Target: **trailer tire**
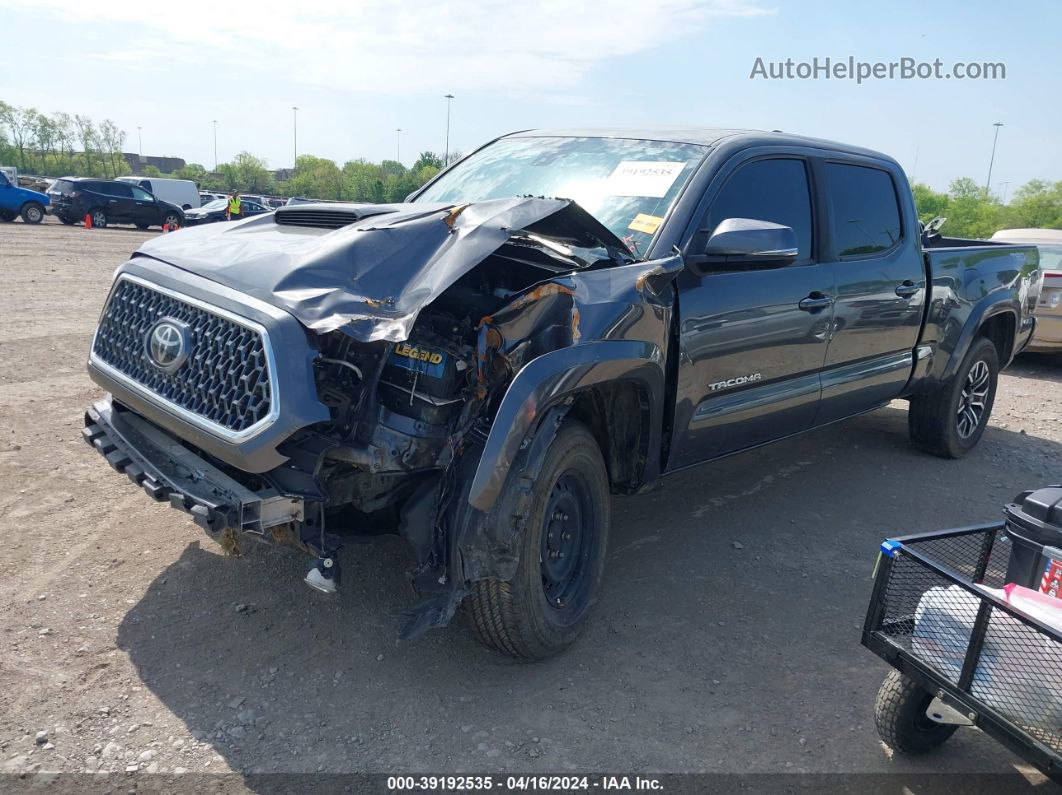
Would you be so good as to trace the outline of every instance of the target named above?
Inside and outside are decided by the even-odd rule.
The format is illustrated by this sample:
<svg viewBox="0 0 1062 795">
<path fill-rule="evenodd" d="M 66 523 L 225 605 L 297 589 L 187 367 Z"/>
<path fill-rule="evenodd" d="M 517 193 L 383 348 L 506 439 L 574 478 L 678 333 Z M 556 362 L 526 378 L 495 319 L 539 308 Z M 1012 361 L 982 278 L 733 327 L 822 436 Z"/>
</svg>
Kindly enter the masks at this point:
<svg viewBox="0 0 1062 795">
<path fill-rule="evenodd" d="M 463 606 L 465 621 L 484 645 L 511 656 L 528 661 L 544 659 L 559 653 L 574 642 L 583 630 L 600 589 L 609 527 L 609 482 L 605 463 L 595 439 L 582 424 L 566 420 L 546 451 L 540 471 L 531 486 L 530 504 L 526 514 L 517 569 L 512 581 L 484 580 L 475 582 Z M 519 470 L 515 467 L 505 489 L 518 488 Z M 498 521 L 511 521 L 511 517 L 498 517 Z M 503 494 L 498 504 L 507 502 Z"/>
<path fill-rule="evenodd" d="M 933 699 L 932 694 L 898 671 L 892 670 L 885 678 L 878 692 L 875 709 L 875 723 L 881 740 L 895 751 L 910 754 L 923 754 L 935 749 L 949 739 L 959 726 L 940 724 L 927 717 L 926 711 Z"/>
<path fill-rule="evenodd" d="M 999 368 L 999 357 L 995 344 L 987 338 L 981 337 L 975 339 L 952 380 L 933 393 L 911 397 L 908 418 L 909 433 L 913 444 L 926 452 L 945 458 L 960 458 L 974 448 L 983 434 L 991 414 L 997 387 Z M 981 403 L 979 413 L 970 400 Z"/>
</svg>

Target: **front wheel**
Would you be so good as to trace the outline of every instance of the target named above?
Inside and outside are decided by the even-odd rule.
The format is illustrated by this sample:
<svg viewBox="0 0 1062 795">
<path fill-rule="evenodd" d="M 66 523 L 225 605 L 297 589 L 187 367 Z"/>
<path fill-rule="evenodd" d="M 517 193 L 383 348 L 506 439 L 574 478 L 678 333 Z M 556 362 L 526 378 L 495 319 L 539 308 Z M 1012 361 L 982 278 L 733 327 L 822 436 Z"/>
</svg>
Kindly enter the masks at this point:
<svg viewBox="0 0 1062 795">
<path fill-rule="evenodd" d="M 595 439 L 583 425 L 570 421 L 564 423 L 546 452 L 541 469 L 531 488 L 530 505 L 526 514 L 518 567 L 512 581 L 487 580 L 477 582 L 464 604 L 465 613 L 478 638 L 489 647 L 524 660 L 540 660 L 556 654 L 573 643 L 583 629 L 597 597 L 602 576 L 609 525 L 609 484 L 604 461 Z M 506 490 L 520 488 L 516 469 L 507 482 Z M 494 521 L 512 522 L 513 516 L 491 517 Z M 503 493 L 499 498 L 498 505 L 513 504 Z"/>
<path fill-rule="evenodd" d="M 895 751 L 912 754 L 926 753 L 938 747 L 951 737 L 958 727 L 954 725 L 940 724 L 929 718 L 926 713 L 934 697 L 899 671 L 893 670 L 887 675 L 878 692 L 875 711 L 875 723 L 882 741 Z"/>
<path fill-rule="evenodd" d="M 24 223 L 31 224 L 37 224 L 41 223 L 45 215 L 43 206 L 35 202 L 28 202 L 22 207 L 21 214 Z"/>
<path fill-rule="evenodd" d="M 911 399 L 909 413 L 909 432 L 913 443 L 921 449 L 938 456 L 948 458 L 960 458 L 974 448 L 983 434 L 992 410 L 998 381 L 999 355 L 992 340 L 982 337 L 975 340 L 953 379 L 934 393 L 916 396 Z"/>
<path fill-rule="evenodd" d="M 167 213 L 163 220 L 163 225 L 171 230 L 181 227 L 181 217 L 175 213 Z"/>
</svg>

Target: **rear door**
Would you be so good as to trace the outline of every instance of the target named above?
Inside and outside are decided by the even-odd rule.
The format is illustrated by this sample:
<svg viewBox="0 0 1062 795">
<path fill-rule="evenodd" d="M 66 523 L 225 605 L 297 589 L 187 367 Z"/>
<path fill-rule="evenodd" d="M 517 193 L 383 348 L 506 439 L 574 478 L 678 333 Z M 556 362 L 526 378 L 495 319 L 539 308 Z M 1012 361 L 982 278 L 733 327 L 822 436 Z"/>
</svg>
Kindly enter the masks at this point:
<svg viewBox="0 0 1062 795">
<path fill-rule="evenodd" d="M 834 318 L 822 376 L 822 401 L 816 424 L 827 423 L 874 407 L 900 395 L 912 372 L 914 351 L 921 327 L 925 301 L 925 269 L 920 247 L 909 230 L 915 225 L 905 214 L 896 174 L 869 158 L 830 158 L 820 162 L 827 205 L 827 243 L 823 250 L 834 272 L 836 291 Z"/>
<path fill-rule="evenodd" d="M 133 187 L 127 183 L 117 182 L 103 182 L 97 183 L 106 201 L 106 210 L 110 219 L 131 222 L 134 216 Z"/>
<path fill-rule="evenodd" d="M 831 319 L 832 267 L 820 264 L 814 225 L 815 211 L 810 167 L 805 157 L 784 151 L 767 155 L 744 153 L 726 163 L 706 191 L 688 253 L 701 250 L 714 227 L 727 218 L 750 218 L 792 226 L 798 238 L 798 261 L 786 266 L 758 266 L 743 270 L 722 270 L 699 275 L 687 268 L 679 276 L 679 355 L 675 419 L 669 468 L 685 466 L 801 431 L 812 425 L 820 398 L 819 372 L 823 364 Z"/>
</svg>

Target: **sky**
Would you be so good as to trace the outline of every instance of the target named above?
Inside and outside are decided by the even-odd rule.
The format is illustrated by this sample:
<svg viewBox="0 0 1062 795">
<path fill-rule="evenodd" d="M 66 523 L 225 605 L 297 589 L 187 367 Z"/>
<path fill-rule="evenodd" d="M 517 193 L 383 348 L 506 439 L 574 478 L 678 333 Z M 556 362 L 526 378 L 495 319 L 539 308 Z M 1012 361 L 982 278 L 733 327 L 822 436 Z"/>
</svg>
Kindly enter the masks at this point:
<svg viewBox="0 0 1062 795">
<path fill-rule="evenodd" d="M 1062 9 L 1057 0 L 1003 4 L 983 2 L 827 2 L 820 0 L 611 0 L 599 2 L 487 0 L 259 0 L 254 3 L 188 0 L 166 10 L 130 0 L 86 4 L 81 0 L 0 0 L 0 32 L 6 65 L 0 78 L 0 100 L 13 104 L 113 119 L 128 134 L 126 151 L 137 151 L 139 126 L 144 154 L 174 156 L 213 167 L 213 119 L 217 120 L 217 156 L 222 163 L 243 149 L 264 158 L 272 168 L 290 167 L 295 149 L 293 106 L 297 106 L 297 151 L 337 160 L 399 158 L 409 166 L 423 150 L 445 150 L 447 93 L 452 94 L 449 149 L 466 152 L 499 135 L 519 129 L 582 126 L 689 125 L 783 130 L 866 146 L 894 156 L 916 180 L 944 190 L 955 177 L 987 178 L 995 122 L 1002 122 L 992 175 L 993 192 L 1010 192 L 1030 179 L 1062 180 L 1062 129 L 1057 38 Z M 946 73 L 954 63 L 1002 62 L 1006 79 L 853 80 L 751 78 L 757 60 L 802 62 L 815 58 L 872 62 L 941 60 Z"/>
</svg>

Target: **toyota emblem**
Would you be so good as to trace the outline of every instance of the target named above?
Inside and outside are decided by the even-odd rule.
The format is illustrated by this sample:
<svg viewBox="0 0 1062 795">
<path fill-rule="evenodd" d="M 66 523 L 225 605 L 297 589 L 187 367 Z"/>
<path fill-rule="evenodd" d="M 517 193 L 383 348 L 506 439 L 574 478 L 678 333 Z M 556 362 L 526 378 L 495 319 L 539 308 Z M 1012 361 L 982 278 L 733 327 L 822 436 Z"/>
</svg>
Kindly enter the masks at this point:
<svg viewBox="0 0 1062 795">
<path fill-rule="evenodd" d="M 179 321 L 167 318 L 155 324 L 148 332 L 145 339 L 145 350 L 148 358 L 155 367 L 167 373 L 173 373 L 187 360 L 189 351 L 189 334 L 187 325 Z"/>
</svg>

